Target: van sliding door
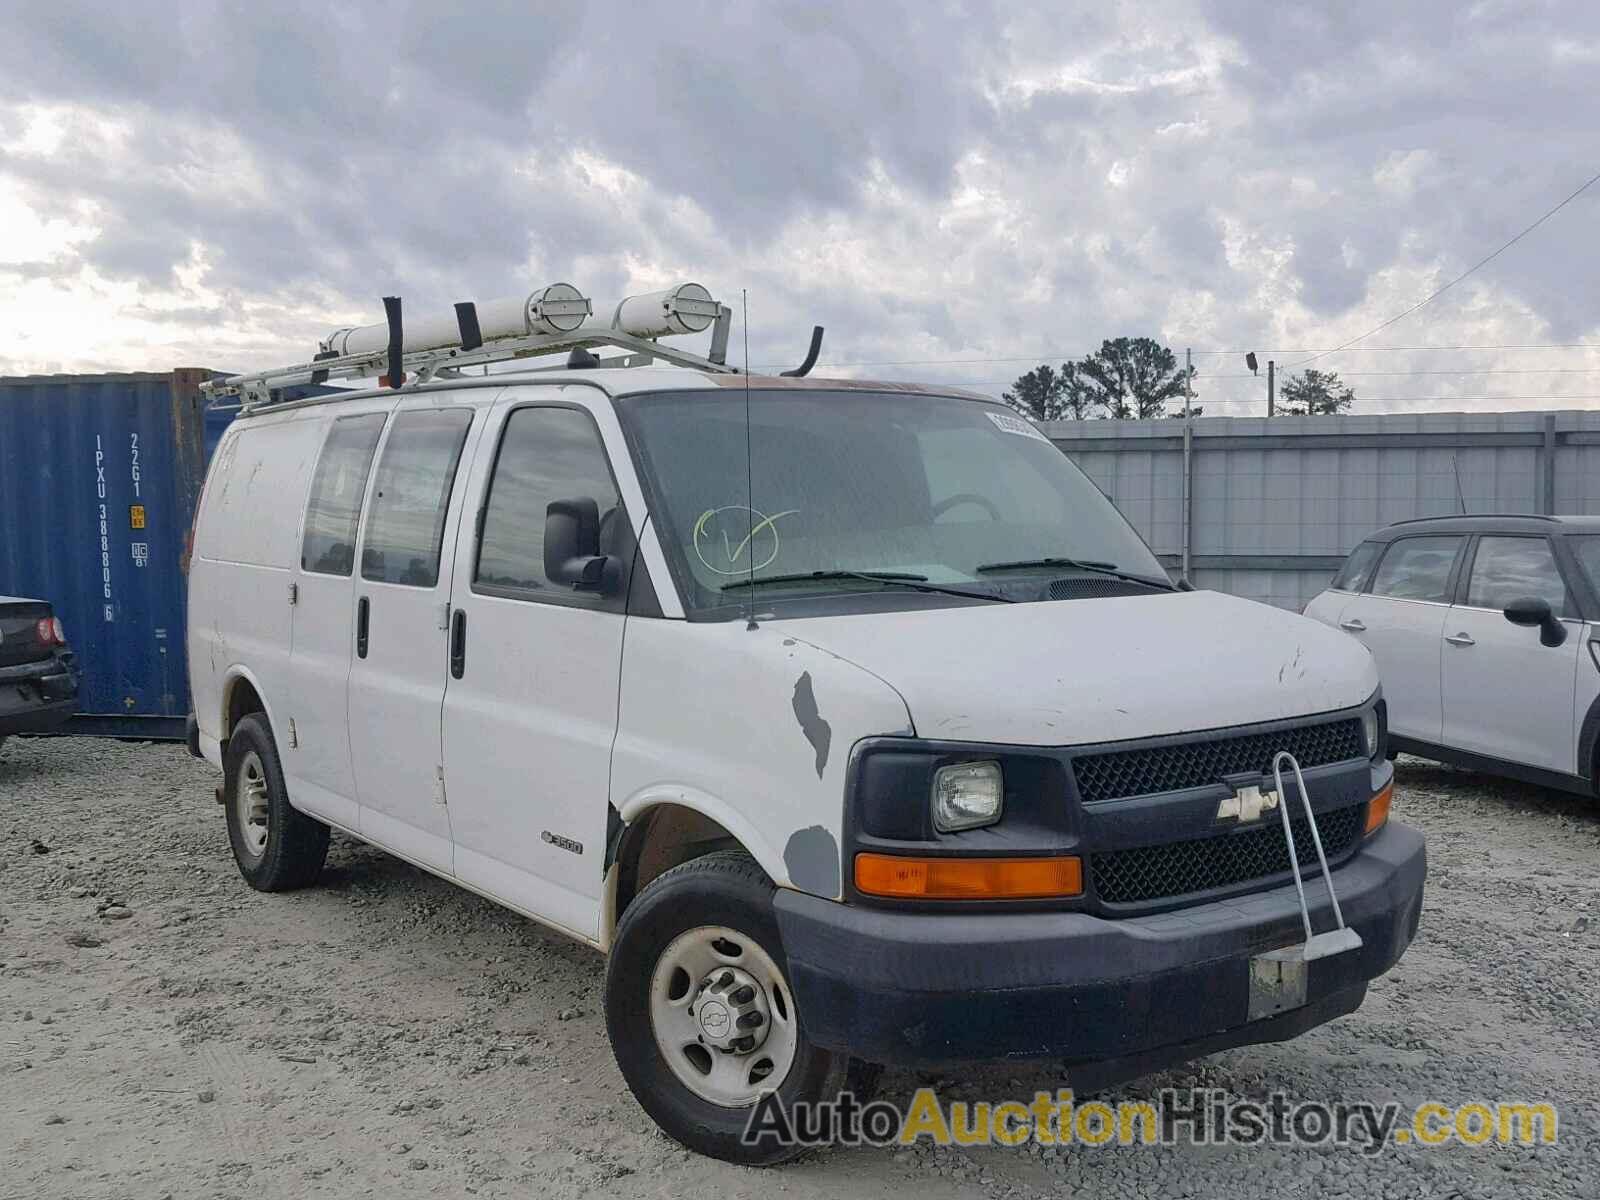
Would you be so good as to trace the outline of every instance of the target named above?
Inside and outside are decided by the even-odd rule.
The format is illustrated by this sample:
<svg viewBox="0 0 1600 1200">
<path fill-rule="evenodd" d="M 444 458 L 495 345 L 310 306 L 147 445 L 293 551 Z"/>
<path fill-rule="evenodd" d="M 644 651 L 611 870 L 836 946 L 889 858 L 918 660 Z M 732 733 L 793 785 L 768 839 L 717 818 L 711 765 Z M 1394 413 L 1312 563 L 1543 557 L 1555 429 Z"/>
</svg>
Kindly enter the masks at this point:
<svg viewBox="0 0 1600 1200">
<path fill-rule="evenodd" d="M 293 726 L 277 730 L 278 746 L 294 803 L 307 811 L 350 828 L 360 827 L 348 734 L 347 693 L 353 650 L 354 573 L 358 525 L 373 458 L 388 414 L 385 410 L 337 418 L 329 423 L 308 496 L 293 603 L 287 715 Z"/>
<path fill-rule="evenodd" d="M 450 823 L 443 786 L 440 715 L 446 668 L 445 610 L 450 588 L 451 553 L 462 506 L 454 485 L 474 414 L 470 407 L 435 407 L 432 396 L 420 396 L 403 404 L 392 420 L 376 466 L 361 537 L 353 610 L 355 655 L 350 670 L 348 723 L 362 834 L 437 871 L 452 871 Z"/>
</svg>

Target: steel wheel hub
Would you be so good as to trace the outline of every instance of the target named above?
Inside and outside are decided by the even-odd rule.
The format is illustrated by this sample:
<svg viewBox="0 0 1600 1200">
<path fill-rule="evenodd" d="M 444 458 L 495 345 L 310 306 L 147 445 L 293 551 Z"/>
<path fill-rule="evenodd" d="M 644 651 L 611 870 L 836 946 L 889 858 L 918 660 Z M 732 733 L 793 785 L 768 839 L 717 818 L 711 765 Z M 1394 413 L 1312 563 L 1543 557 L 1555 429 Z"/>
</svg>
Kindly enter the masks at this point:
<svg viewBox="0 0 1600 1200">
<path fill-rule="evenodd" d="M 798 1024 L 785 978 L 775 961 L 754 938 L 732 928 L 707 926 L 686 931 L 671 942 L 658 958 L 650 983 L 650 1018 L 658 1051 L 679 1082 L 698 1097 L 723 1107 L 743 1107 L 755 1103 L 763 1093 L 779 1088 L 793 1066 L 799 1037 Z"/>
<path fill-rule="evenodd" d="M 257 859 L 263 854 L 268 840 L 268 791 L 263 764 L 258 754 L 252 750 L 245 755 L 240 764 L 235 789 L 236 814 L 242 839 L 248 852 Z"/>
<path fill-rule="evenodd" d="M 729 967 L 715 970 L 700 983 L 696 1000 L 691 1004 L 690 1011 L 701 1031 L 700 1036 L 704 1044 L 724 1052 L 750 1053 L 766 1042 L 771 1023 L 769 1002 L 760 983 L 743 970 Z"/>
</svg>

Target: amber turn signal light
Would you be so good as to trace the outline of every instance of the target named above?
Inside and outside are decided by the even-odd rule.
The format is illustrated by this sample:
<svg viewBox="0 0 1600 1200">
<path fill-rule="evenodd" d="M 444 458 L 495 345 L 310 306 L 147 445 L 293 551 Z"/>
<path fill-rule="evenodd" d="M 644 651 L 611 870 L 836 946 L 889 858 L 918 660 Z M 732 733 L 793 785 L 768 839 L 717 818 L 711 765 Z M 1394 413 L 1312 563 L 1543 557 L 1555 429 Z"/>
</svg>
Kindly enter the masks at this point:
<svg viewBox="0 0 1600 1200">
<path fill-rule="evenodd" d="M 1371 834 L 1383 826 L 1389 818 L 1393 792 L 1393 783 L 1387 785 L 1370 801 L 1365 823 L 1364 834 Z"/>
<path fill-rule="evenodd" d="M 1083 887 L 1081 859 L 1075 856 L 1039 858 L 921 858 L 860 852 L 855 858 L 855 881 L 858 891 L 868 895 L 907 899 L 990 900 L 1056 898 L 1082 895 Z"/>
</svg>

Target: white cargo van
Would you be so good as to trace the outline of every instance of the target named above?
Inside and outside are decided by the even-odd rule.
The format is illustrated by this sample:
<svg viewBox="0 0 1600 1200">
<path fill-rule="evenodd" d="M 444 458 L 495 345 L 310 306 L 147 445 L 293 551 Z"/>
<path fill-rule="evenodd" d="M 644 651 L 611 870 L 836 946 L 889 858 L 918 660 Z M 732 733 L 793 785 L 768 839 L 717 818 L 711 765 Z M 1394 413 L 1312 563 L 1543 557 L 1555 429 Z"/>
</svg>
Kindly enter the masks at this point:
<svg viewBox="0 0 1600 1200">
<path fill-rule="evenodd" d="M 313 883 L 337 828 L 606 952 L 606 1021 L 620 1070 L 645 1110 L 687 1147 L 740 1162 L 776 1162 L 794 1148 L 743 1134 L 757 1100 L 820 1101 L 840 1091 L 847 1064 L 1053 1057 L 1081 1087 L 1235 1045 L 1285 1039 L 1353 1010 L 1414 937 L 1425 857 L 1420 835 L 1388 818 L 1391 783 L 1378 678 L 1369 653 L 1340 632 L 1287 612 L 1171 584 L 1157 559 L 1103 494 L 1032 425 L 988 398 L 923 386 L 747 376 L 724 363 L 728 314 L 701 290 L 674 289 L 597 322 L 549 291 L 407 337 L 395 304 L 388 327 L 339 332 L 314 361 L 216 386 L 246 405 L 216 452 L 198 512 L 188 591 L 195 750 L 218 767 L 232 853 L 250 885 L 270 892 Z M 289 400 L 282 388 L 386 371 L 382 386 Z M 573 366 L 467 376 L 462 367 L 559 351 Z M 714 324 L 712 354 L 691 355 L 657 339 Z M 1305 782 L 1274 782 L 1285 751 Z"/>
</svg>

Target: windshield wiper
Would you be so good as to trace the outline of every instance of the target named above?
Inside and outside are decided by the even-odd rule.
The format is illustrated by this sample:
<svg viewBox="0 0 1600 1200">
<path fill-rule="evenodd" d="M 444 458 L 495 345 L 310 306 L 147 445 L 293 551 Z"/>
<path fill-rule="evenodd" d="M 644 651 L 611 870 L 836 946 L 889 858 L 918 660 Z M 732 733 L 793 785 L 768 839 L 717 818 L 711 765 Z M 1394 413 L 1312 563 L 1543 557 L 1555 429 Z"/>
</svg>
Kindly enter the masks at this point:
<svg viewBox="0 0 1600 1200">
<path fill-rule="evenodd" d="M 913 573 L 886 571 L 821 570 L 812 572 L 759 576 L 722 584 L 720 590 L 724 591 L 772 583 L 805 582 L 849 579 L 903 586 L 919 591 L 990 601 L 1012 603 L 1012 598 L 997 594 L 963 590 L 928 582 L 925 575 Z"/>
<path fill-rule="evenodd" d="M 1110 576 L 1131 582 L 1173 591 L 1176 586 L 1167 579 L 1155 579 L 1122 571 L 1116 564 L 1095 560 L 1085 560 L 1066 557 L 1043 557 L 1041 558 L 1004 561 L 980 565 L 976 569 L 977 573 L 995 572 L 1009 570 L 1068 567 Z"/>
</svg>

